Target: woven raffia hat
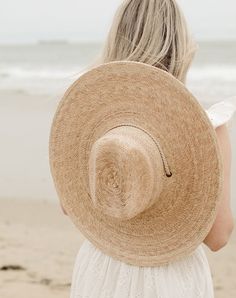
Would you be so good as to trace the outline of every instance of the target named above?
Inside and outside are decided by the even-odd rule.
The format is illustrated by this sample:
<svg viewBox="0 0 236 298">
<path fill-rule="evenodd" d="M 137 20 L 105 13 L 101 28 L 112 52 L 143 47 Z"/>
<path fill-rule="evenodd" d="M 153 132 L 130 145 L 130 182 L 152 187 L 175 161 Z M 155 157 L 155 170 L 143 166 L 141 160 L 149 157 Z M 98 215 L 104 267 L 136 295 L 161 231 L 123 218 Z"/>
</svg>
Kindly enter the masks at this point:
<svg viewBox="0 0 236 298">
<path fill-rule="evenodd" d="M 184 85 L 167 72 L 141 62 L 115 61 L 94 67 L 79 77 L 69 88 L 59 104 L 52 123 L 49 147 L 50 168 L 58 195 L 68 215 L 84 236 L 102 251 L 116 259 L 138 266 L 155 266 L 164 264 L 189 254 L 204 240 L 214 221 L 223 183 L 223 165 L 215 131 L 205 111 Z"/>
</svg>

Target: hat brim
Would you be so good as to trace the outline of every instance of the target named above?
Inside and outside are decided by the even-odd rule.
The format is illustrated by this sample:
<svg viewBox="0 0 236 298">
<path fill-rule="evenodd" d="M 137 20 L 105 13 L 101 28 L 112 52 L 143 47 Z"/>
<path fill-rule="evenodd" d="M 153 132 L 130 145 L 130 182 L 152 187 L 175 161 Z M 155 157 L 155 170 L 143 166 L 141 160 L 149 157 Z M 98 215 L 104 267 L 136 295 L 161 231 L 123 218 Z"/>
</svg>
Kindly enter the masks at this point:
<svg viewBox="0 0 236 298">
<path fill-rule="evenodd" d="M 208 233 L 214 221 L 223 183 L 222 166 L 222 161 L 215 131 L 206 113 L 199 103 L 183 84 L 167 72 L 140 62 L 116 61 L 100 65 L 85 73 L 71 85 L 60 102 L 54 117 L 50 133 L 49 154 L 51 172 L 58 195 L 68 215 L 84 236 L 105 253 L 117 259 L 133 265 L 144 266 L 159 266 L 178 259 L 192 252 L 204 239 Z M 172 173 L 172 177 L 166 177 L 165 187 L 157 201 L 153 206 L 131 219 L 121 221 L 104 214 L 93 206 L 89 195 L 88 166 L 89 153 L 94 142 L 109 129 L 124 123 L 130 123 L 141 127 L 150 132 L 153 137 L 159 141 Z"/>
</svg>

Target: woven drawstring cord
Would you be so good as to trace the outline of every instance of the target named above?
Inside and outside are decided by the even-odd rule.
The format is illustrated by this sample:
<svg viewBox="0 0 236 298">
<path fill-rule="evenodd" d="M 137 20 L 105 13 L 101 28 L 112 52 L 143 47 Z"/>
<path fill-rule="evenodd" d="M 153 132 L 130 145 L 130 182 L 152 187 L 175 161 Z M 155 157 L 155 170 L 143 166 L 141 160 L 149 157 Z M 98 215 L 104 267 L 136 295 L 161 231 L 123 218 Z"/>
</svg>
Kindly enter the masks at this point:
<svg viewBox="0 0 236 298">
<path fill-rule="evenodd" d="M 107 132 L 115 128 L 123 126 L 130 126 L 135 127 L 139 129 L 140 129 L 146 133 L 150 136 L 157 146 L 159 150 L 163 163 L 164 169 L 167 177 L 171 177 L 172 175 L 172 171 L 171 173 L 170 168 L 165 157 L 160 145 L 158 141 L 154 139 L 150 133 L 142 128 L 139 127 L 135 125 L 131 124 L 121 124 L 119 125 L 118 125 L 106 131 Z"/>
</svg>

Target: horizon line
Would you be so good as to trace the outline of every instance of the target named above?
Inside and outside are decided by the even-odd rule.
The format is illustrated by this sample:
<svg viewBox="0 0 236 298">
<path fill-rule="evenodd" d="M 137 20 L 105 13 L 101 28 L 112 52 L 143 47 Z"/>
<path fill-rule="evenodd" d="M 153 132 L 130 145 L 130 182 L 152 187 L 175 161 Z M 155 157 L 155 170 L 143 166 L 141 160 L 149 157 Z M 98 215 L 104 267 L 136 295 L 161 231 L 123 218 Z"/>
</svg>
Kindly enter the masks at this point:
<svg viewBox="0 0 236 298">
<path fill-rule="evenodd" d="M 0 46 L 6 46 L 35 45 L 51 45 L 55 44 L 60 45 L 66 45 L 71 44 L 69 45 L 78 44 L 103 44 L 104 42 L 104 40 L 80 40 L 52 39 L 41 39 L 39 40 L 34 41 L 18 42 L 0 42 Z M 236 39 L 207 39 L 203 38 L 205 39 L 197 39 L 196 41 L 200 43 L 208 43 L 206 42 L 215 43 L 223 43 L 221 42 L 230 43 L 236 43 Z"/>
</svg>

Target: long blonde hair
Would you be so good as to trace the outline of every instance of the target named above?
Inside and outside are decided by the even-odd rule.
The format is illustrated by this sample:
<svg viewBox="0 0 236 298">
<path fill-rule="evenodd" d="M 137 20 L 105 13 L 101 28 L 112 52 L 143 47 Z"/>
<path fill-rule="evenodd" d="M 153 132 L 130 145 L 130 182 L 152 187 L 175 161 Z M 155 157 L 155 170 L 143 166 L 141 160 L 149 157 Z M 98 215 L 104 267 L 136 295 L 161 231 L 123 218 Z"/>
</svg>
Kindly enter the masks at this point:
<svg viewBox="0 0 236 298">
<path fill-rule="evenodd" d="M 160 68 L 170 73 L 182 82 L 185 82 L 185 78 L 196 49 L 196 45 L 189 33 L 184 16 L 175 0 L 124 0 L 118 8 L 114 16 L 112 25 L 109 32 L 103 48 L 100 54 L 95 61 L 95 65 L 113 61 L 119 61 L 123 60 L 130 61 L 137 61 L 149 64 Z"/>
</svg>

